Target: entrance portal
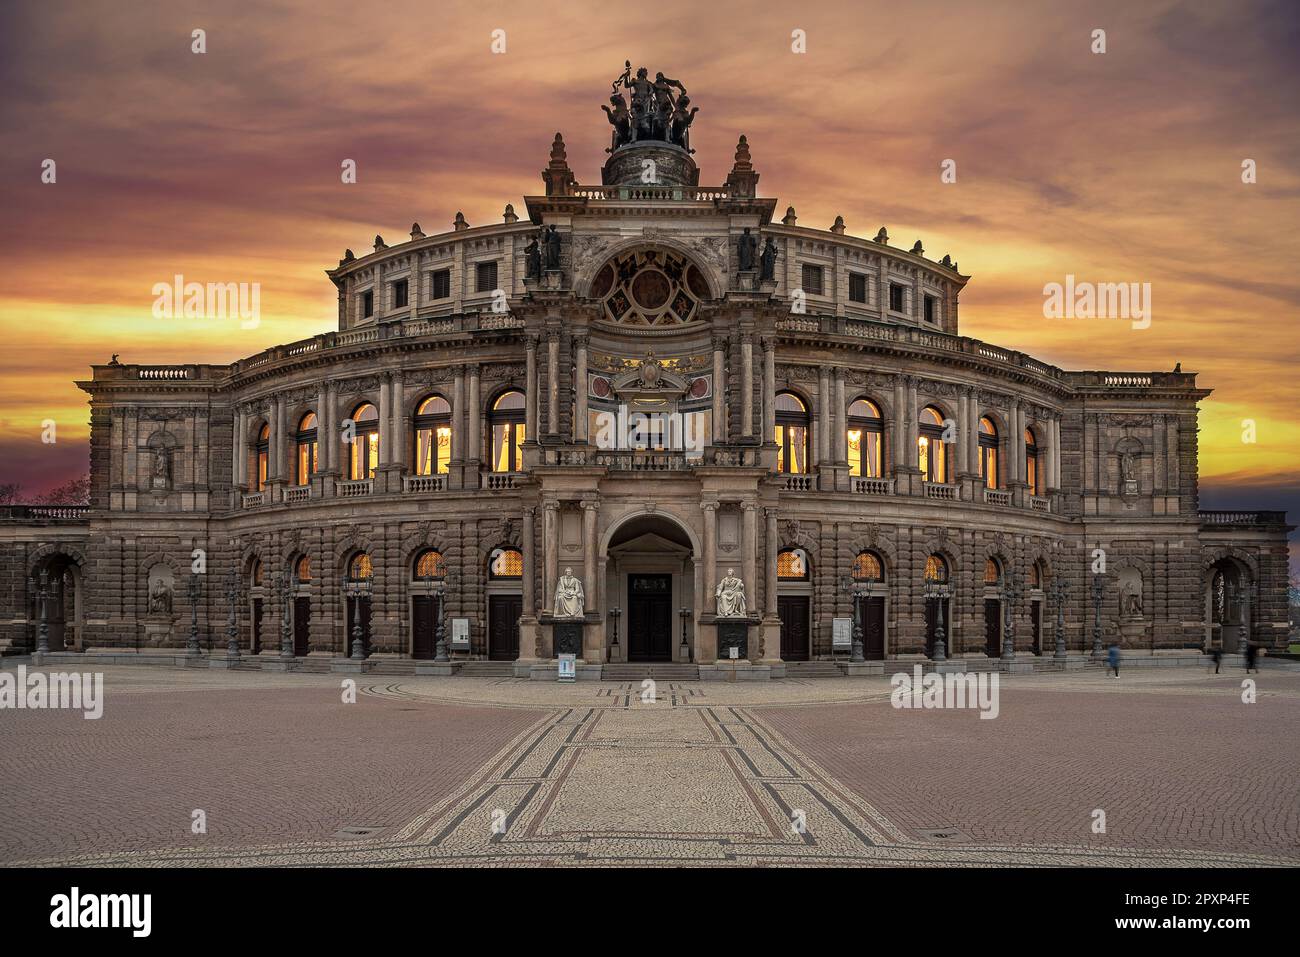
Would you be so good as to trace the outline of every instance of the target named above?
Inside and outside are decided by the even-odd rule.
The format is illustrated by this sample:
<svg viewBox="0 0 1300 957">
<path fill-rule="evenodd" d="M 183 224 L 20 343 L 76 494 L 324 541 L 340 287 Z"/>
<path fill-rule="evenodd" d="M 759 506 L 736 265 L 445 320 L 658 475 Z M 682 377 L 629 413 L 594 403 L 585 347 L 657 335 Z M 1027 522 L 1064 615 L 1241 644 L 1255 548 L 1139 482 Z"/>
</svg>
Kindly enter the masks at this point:
<svg viewBox="0 0 1300 957">
<path fill-rule="evenodd" d="M 636 662 L 666 662 L 672 660 L 672 574 L 628 574 L 628 660 Z"/>
</svg>

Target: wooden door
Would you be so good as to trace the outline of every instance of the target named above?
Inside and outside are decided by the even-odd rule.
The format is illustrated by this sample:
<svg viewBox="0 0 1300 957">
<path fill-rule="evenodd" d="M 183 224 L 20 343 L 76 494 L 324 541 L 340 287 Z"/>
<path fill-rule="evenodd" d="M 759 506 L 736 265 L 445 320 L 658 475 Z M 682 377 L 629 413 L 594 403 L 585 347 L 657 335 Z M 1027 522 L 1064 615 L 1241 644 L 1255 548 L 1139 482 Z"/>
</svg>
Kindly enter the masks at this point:
<svg viewBox="0 0 1300 957">
<path fill-rule="evenodd" d="M 432 659 L 436 655 L 437 597 L 428 595 L 419 595 L 412 598 L 412 657 L 416 659 Z"/>
<path fill-rule="evenodd" d="M 1001 657 L 1001 605 L 1000 600 L 986 598 L 984 602 L 986 642 L 986 655 L 990 657 Z"/>
<path fill-rule="evenodd" d="M 296 657 L 305 657 L 310 651 L 310 598 L 306 596 L 298 596 L 294 598 L 293 617 L 294 653 Z"/>
<path fill-rule="evenodd" d="M 884 660 L 884 644 L 885 602 L 884 596 L 874 596 L 860 599 L 860 608 L 864 658 L 868 660 Z"/>
<path fill-rule="evenodd" d="M 490 660 L 510 661 L 517 660 L 519 653 L 519 619 L 522 613 L 522 597 L 518 595 L 493 595 L 489 597 L 488 608 L 489 628 L 488 655 Z"/>
<path fill-rule="evenodd" d="M 636 574 L 629 576 L 628 619 L 628 661 L 672 661 L 672 619 L 671 574 Z"/>
<path fill-rule="evenodd" d="M 806 661 L 810 658 L 809 637 L 809 610 L 810 602 L 808 596 L 788 596 L 778 595 L 778 614 L 781 625 L 781 659 L 787 661 Z"/>
</svg>

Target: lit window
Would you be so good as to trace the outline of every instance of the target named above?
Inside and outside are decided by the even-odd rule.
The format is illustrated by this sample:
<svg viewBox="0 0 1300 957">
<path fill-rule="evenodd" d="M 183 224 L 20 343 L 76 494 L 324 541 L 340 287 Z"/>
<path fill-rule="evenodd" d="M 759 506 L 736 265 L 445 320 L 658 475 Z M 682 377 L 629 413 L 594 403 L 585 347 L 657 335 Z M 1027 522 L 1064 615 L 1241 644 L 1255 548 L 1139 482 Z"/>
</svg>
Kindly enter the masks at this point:
<svg viewBox="0 0 1300 957">
<path fill-rule="evenodd" d="M 880 409 L 869 399 L 858 399 L 851 404 L 848 411 L 847 442 L 850 476 L 879 478 L 882 474 L 883 428 Z"/>
<path fill-rule="evenodd" d="M 1040 474 L 1038 466 L 1038 449 L 1033 431 L 1026 427 L 1024 434 L 1026 470 L 1025 478 L 1031 494 L 1037 496 L 1042 494 L 1040 487 Z"/>
<path fill-rule="evenodd" d="M 809 565 L 806 552 L 802 549 L 789 549 L 781 551 L 778 555 L 777 562 L 778 579 L 786 580 L 807 580 L 809 576 Z"/>
<path fill-rule="evenodd" d="M 986 488 L 995 489 L 999 488 L 999 465 L 998 432 L 995 424 L 989 417 L 980 417 L 978 431 L 979 471 Z"/>
<path fill-rule="evenodd" d="M 925 580 L 937 583 L 946 583 L 949 579 L 949 571 L 947 562 L 941 555 L 932 554 L 926 559 Z"/>
<path fill-rule="evenodd" d="M 778 467 L 781 473 L 805 474 L 808 470 L 809 415 L 803 402 L 792 393 L 784 392 L 776 395 L 774 438 L 780 449 Z"/>
<path fill-rule="evenodd" d="M 947 445 L 944 441 L 944 417 L 935 407 L 927 407 L 921 412 L 918 442 L 918 465 L 924 481 L 932 483 L 945 483 L 949 481 L 949 461 Z"/>
<path fill-rule="evenodd" d="M 349 576 L 351 580 L 356 581 L 370 580 L 373 576 L 373 568 L 370 556 L 363 552 L 354 556 L 349 565 Z"/>
<path fill-rule="evenodd" d="M 300 583 L 309 583 L 312 579 L 311 562 L 309 556 L 304 555 L 299 558 L 295 566 L 295 571 L 297 579 Z"/>
<path fill-rule="evenodd" d="M 417 475 L 446 474 L 449 470 L 452 437 L 451 408 L 447 401 L 440 396 L 434 395 L 423 400 L 417 407 L 414 421 L 415 437 L 415 462 Z"/>
<path fill-rule="evenodd" d="M 442 554 L 435 550 L 426 550 L 420 554 L 416 561 L 415 568 L 415 578 L 420 579 L 436 579 L 445 577 L 445 566 Z"/>
<path fill-rule="evenodd" d="M 309 412 L 301 418 L 295 438 L 297 449 L 297 466 L 296 485 L 303 486 L 308 484 L 311 476 L 318 471 L 318 444 L 317 417 L 313 412 Z"/>
<path fill-rule="evenodd" d="M 489 415 L 492 440 L 492 472 L 521 472 L 523 463 L 522 446 L 525 439 L 525 400 L 522 392 L 511 390 L 497 398 Z"/>
<path fill-rule="evenodd" d="M 996 559 L 989 557 L 986 561 L 984 576 L 984 584 L 989 585 L 997 585 L 1001 580 L 1001 569 Z"/>
<path fill-rule="evenodd" d="M 514 579 L 521 578 L 523 573 L 523 566 L 522 555 L 518 550 L 511 548 L 496 548 L 491 554 L 489 562 L 489 578 L 494 579 Z"/>
<path fill-rule="evenodd" d="M 265 488 L 268 478 L 270 428 L 268 424 L 263 424 L 258 433 L 253 452 L 254 456 L 254 491 L 260 492 Z"/>
<path fill-rule="evenodd" d="M 884 580 L 883 565 L 879 557 L 871 552 L 865 551 L 858 554 L 854 562 L 852 575 L 854 580 L 866 582 L 880 582 Z"/>
<path fill-rule="evenodd" d="M 379 457 L 379 425 L 377 412 L 371 403 L 363 403 L 351 415 L 356 435 L 350 447 L 349 476 L 352 481 L 373 478 L 378 467 Z"/>
</svg>

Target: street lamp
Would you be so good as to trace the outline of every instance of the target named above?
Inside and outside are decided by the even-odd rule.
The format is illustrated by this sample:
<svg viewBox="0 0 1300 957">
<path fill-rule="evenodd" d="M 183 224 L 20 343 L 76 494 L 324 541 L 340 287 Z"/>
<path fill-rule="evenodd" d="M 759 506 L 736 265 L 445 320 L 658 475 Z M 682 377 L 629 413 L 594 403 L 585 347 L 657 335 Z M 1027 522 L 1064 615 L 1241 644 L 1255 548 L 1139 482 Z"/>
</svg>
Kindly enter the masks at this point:
<svg viewBox="0 0 1300 957">
<path fill-rule="evenodd" d="M 1064 605 L 1068 592 L 1068 586 L 1062 577 L 1055 577 L 1050 588 L 1050 593 L 1056 605 L 1057 616 L 1054 657 L 1056 659 L 1065 659 L 1067 655 L 1066 644 L 1064 634 Z"/>
<path fill-rule="evenodd" d="M 619 608 L 614 607 L 609 610 L 608 615 L 612 623 L 612 637 L 610 645 L 610 655 L 611 661 L 616 660 L 615 654 L 618 650 L 619 642 L 618 622 L 622 613 Z"/>
<path fill-rule="evenodd" d="M 1093 658 L 1100 658 L 1103 652 L 1102 643 L 1101 608 L 1104 586 L 1101 575 L 1094 573 L 1092 581 L 1091 591 L 1094 607 L 1094 616 L 1092 654 Z"/>
<path fill-rule="evenodd" d="M 361 599 L 369 597 L 370 591 L 371 579 L 350 579 L 345 571 L 342 580 L 342 590 L 345 597 L 350 594 L 353 599 L 353 613 L 351 652 L 350 657 L 354 660 L 363 660 L 365 656 L 361 618 Z"/>
<path fill-rule="evenodd" d="M 934 580 L 927 578 L 924 583 L 923 592 L 926 601 L 935 600 L 936 604 L 936 619 L 934 648 L 932 659 L 937 662 L 942 662 L 947 660 L 946 646 L 944 640 L 944 608 L 947 588 Z"/>
<path fill-rule="evenodd" d="M 679 616 L 681 620 L 681 646 L 679 657 L 680 661 L 689 661 L 690 657 L 690 650 L 687 640 L 687 623 L 693 615 L 690 609 L 684 607 L 679 610 Z"/>
<path fill-rule="evenodd" d="M 36 580 L 29 575 L 29 585 L 39 604 L 39 616 L 38 639 L 36 650 L 38 655 L 44 655 L 49 653 L 47 602 L 52 595 L 49 578 L 48 570 L 43 568 L 39 574 L 39 589 Z"/>
<path fill-rule="evenodd" d="M 1001 659 L 1009 661 L 1015 658 L 1014 634 L 1015 630 L 1014 613 L 1014 606 L 1016 602 L 1023 594 L 1023 590 L 1019 581 L 1015 576 L 1014 566 L 1008 563 L 1004 576 L 1003 584 L 1004 612 L 1004 632 Z"/>
<path fill-rule="evenodd" d="M 188 591 L 191 607 L 191 624 L 189 636 L 187 643 L 187 657 L 198 657 L 200 652 L 197 617 L 198 605 L 201 594 L 201 581 L 198 573 L 192 569 L 189 582 Z"/>
<path fill-rule="evenodd" d="M 237 618 L 237 607 L 239 599 L 239 581 L 233 569 L 227 575 L 227 595 L 229 603 L 229 610 L 227 628 L 227 637 L 228 641 L 227 658 L 236 659 L 240 657 Z"/>
<path fill-rule="evenodd" d="M 435 581 L 438 598 L 438 623 L 436 629 L 436 638 L 435 661 L 444 662 L 449 661 L 449 648 L 447 640 L 446 615 L 446 594 L 447 588 L 456 583 L 452 571 L 444 571 L 442 578 Z"/>
<path fill-rule="evenodd" d="M 842 576 L 840 580 L 840 589 L 851 596 L 853 611 L 853 623 L 851 647 L 851 662 L 864 662 L 863 631 L 861 623 L 861 598 L 866 590 L 866 585 L 849 576 Z"/>
</svg>

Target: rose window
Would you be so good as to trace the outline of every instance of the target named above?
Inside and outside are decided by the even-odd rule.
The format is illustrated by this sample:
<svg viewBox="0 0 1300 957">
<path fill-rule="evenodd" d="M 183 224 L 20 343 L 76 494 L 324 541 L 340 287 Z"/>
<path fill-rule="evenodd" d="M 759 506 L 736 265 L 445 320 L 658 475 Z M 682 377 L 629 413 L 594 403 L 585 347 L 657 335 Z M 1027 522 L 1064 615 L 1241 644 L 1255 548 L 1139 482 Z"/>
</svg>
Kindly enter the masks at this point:
<svg viewBox="0 0 1300 957">
<path fill-rule="evenodd" d="M 598 273 L 592 285 L 591 296 L 602 303 L 607 319 L 613 322 L 649 326 L 675 325 L 693 321 L 700 300 L 709 298 L 709 285 L 697 267 L 682 256 L 662 250 L 644 250 L 631 252 L 611 260 Z"/>
</svg>

